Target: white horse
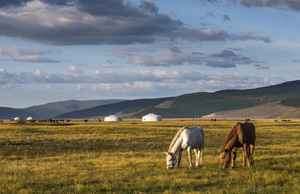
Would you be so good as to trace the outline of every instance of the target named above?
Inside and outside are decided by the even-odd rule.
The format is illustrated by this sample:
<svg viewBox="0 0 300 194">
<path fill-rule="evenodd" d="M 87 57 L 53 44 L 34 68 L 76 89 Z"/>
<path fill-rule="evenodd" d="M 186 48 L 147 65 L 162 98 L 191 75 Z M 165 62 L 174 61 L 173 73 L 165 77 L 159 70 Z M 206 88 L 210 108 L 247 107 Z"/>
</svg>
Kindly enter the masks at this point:
<svg viewBox="0 0 300 194">
<path fill-rule="evenodd" d="M 171 169 L 175 167 L 179 168 L 183 149 L 184 150 L 187 150 L 189 163 L 189 167 L 191 168 L 193 167 L 192 156 L 192 150 L 194 150 L 196 157 L 196 167 L 197 167 L 203 163 L 203 159 L 204 139 L 204 132 L 202 128 L 196 127 L 184 127 L 179 130 L 178 131 L 174 137 L 169 147 L 168 152 L 166 152 L 166 159 L 167 169 Z M 176 158 L 177 153 L 178 155 L 178 161 Z"/>
</svg>

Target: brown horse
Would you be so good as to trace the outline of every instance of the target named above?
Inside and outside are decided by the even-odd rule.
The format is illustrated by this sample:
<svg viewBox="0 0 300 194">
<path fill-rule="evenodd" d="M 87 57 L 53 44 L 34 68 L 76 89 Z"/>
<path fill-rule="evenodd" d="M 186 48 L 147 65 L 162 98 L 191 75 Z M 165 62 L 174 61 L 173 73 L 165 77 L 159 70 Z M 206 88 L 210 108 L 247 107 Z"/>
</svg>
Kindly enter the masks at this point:
<svg viewBox="0 0 300 194">
<path fill-rule="evenodd" d="M 253 157 L 255 146 L 256 137 L 254 124 L 250 122 L 247 120 L 246 122 L 242 123 L 238 122 L 230 131 L 228 135 L 226 137 L 223 145 L 221 146 L 220 151 L 220 163 L 223 168 L 227 168 L 230 164 L 231 162 L 231 167 L 235 167 L 236 153 L 238 148 L 242 148 L 243 156 L 243 163 L 244 167 L 248 166 L 249 167 L 253 166 L 254 162 Z"/>
</svg>

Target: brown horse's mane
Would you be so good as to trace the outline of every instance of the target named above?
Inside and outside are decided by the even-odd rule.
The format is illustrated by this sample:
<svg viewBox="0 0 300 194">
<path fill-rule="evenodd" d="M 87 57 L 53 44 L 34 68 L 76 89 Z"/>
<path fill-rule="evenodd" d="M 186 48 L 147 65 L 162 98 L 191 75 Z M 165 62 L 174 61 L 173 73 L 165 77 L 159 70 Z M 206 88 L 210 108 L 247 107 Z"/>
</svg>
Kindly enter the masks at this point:
<svg viewBox="0 0 300 194">
<path fill-rule="evenodd" d="M 242 123 L 239 122 L 237 123 L 232 127 L 230 131 L 227 135 L 224 140 L 224 142 L 221 147 L 220 146 L 219 152 L 224 152 L 228 143 L 233 139 L 231 138 L 235 138 L 233 137 L 239 134 L 237 134 L 239 128 L 241 127 Z"/>
</svg>

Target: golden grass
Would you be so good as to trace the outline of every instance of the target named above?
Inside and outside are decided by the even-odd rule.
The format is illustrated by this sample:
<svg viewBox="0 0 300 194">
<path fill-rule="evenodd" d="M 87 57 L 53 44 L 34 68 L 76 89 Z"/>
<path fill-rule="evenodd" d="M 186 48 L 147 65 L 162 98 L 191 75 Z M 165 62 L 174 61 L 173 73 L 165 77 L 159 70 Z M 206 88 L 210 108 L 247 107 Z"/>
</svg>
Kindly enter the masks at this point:
<svg viewBox="0 0 300 194">
<path fill-rule="evenodd" d="M 237 193 L 300 193 L 300 121 L 277 123 L 265 120 L 257 121 L 257 147 L 255 155 L 256 164 L 253 169 L 242 168 L 239 160 L 237 168 L 223 170 L 218 167 L 217 160 L 217 151 L 226 133 L 236 121 L 223 121 L 171 120 L 157 123 L 142 123 L 138 121 L 128 121 L 116 123 L 78 123 L 68 126 L 34 125 L 22 125 L 4 124 L 0 125 L 0 193 L 88 193 L 209 193 L 213 194 L 224 193 L 232 194 Z M 187 168 L 186 153 L 184 157 L 181 169 L 167 171 L 165 165 L 165 158 L 163 152 L 167 150 L 168 145 L 179 126 L 203 126 L 206 136 L 205 163 L 203 167 L 191 170 Z"/>
</svg>

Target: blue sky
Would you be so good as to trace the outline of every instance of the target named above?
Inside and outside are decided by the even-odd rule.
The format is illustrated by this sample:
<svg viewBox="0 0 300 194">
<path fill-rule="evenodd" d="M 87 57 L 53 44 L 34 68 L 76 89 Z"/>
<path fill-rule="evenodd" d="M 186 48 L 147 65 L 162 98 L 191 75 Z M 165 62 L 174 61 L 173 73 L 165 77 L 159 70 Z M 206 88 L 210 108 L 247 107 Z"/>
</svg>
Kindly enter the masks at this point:
<svg viewBox="0 0 300 194">
<path fill-rule="evenodd" d="M 1 0 L 0 8 L 0 106 L 22 107 L 55 101 L 73 99 L 94 99 L 123 98 L 132 99 L 136 98 L 170 96 L 186 93 L 238 88 L 252 88 L 299 79 L 300 69 L 300 39 L 299 35 L 300 17 L 300 3 L 282 0 L 258 0 L 254 1 L 244 0 L 226 1 L 214 0 L 149 0 L 145 1 L 135 0 L 93 0 L 89 1 L 77 0 L 19 0 L 13 1 Z"/>
</svg>

